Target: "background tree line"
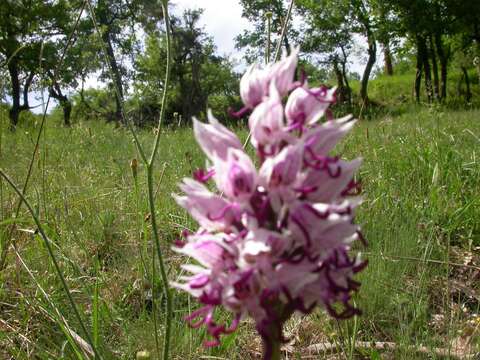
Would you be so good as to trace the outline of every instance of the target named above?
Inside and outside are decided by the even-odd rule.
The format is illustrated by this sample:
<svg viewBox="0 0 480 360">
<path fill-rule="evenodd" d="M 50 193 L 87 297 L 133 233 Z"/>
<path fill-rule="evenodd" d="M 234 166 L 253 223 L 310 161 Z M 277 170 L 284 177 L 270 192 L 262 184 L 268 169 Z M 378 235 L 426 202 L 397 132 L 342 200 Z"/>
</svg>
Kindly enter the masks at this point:
<svg viewBox="0 0 480 360">
<path fill-rule="evenodd" d="M 10 123 L 13 129 L 18 123 L 22 113 L 32 109 L 29 100 L 33 92 L 44 91 L 56 100 L 65 125 L 69 125 L 72 119 L 100 119 L 121 123 L 130 117 L 139 125 L 153 123 L 158 115 L 165 62 L 165 45 L 160 24 L 164 19 L 156 0 L 5 0 L 0 3 L 0 86 L 3 101 L 8 102 Z M 338 87 L 339 102 L 350 107 L 358 106 L 364 108 L 375 105 L 368 92 L 369 80 L 373 77 L 380 52 L 383 56 L 382 75 L 387 77 L 400 72 L 413 73 L 412 95 L 416 102 L 447 102 L 449 71 L 460 72 L 458 87 L 468 103 L 473 99 L 472 82 L 480 76 L 480 2 L 452 0 L 296 0 L 293 19 L 280 47 L 287 53 L 298 44 L 304 56 L 303 66 L 312 77 L 312 83 L 327 82 Z M 227 57 L 219 55 L 212 38 L 199 24 L 202 10 L 187 10 L 183 13 L 172 17 L 173 55 L 172 81 L 166 118 L 170 121 L 187 123 L 191 117 L 204 114 L 208 107 L 228 118 L 228 108 L 239 108 L 238 84 L 239 76 L 232 61 Z M 254 26 L 236 37 L 236 47 L 244 51 L 246 62 L 264 62 L 267 42 L 267 14 L 271 14 L 271 39 L 273 48 L 285 23 L 289 2 L 278 0 L 241 0 L 243 15 Z M 364 73 L 357 75 L 352 73 L 348 65 L 359 51 L 365 59 Z M 86 88 L 85 84 L 90 77 L 95 77 L 107 85 L 100 89 Z M 351 82 L 358 84 L 355 90 Z"/>
</svg>

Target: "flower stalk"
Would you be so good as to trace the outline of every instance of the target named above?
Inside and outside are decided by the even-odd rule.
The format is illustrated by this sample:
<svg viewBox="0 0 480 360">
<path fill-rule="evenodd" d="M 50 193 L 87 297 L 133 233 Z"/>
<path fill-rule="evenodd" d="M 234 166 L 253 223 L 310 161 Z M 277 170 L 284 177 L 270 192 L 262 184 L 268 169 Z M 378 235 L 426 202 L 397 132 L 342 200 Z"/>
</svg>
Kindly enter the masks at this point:
<svg viewBox="0 0 480 360">
<path fill-rule="evenodd" d="M 267 12 L 265 15 L 267 22 L 267 32 L 266 45 L 266 49 L 265 64 L 267 64 L 270 62 L 270 58 L 271 38 L 271 26 L 272 12 Z"/>
<path fill-rule="evenodd" d="M 171 63 L 171 39 L 170 22 L 168 10 L 168 0 L 162 0 L 161 3 L 164 16 L 167 47 L 166 72 L 165 73 L 164 90 L 161 103 L 161 107 L 156 137 L 154 143 L 151 153 L 150 158 L 146 164 L 147 174 L 147 178 L 148 196 L 150 212 L 150 217 L 152 228 L 152 232 L 155 243 L 159 265 L 160 273 L 163 285 L 163 289 L 166 302 L 166 311 L 163 341 L 163 349 L 162 360 L 169 360 L 169 355 L 171 336 L 171 327 L 173 312 L 173 303 L 165 264 L 161 248 L 158 228 L 156 216 L 154 186 L 154 182 L 153 178 L 155 161 L 158 151 L 161 133 L 161 128 L 165 114 L 167 94 L 170 79 Z"/>
<path fill-rule="evenodd" d="M 147 188 L 151 224 L 154 243 L 158 259 L 164 294 L 166 301 L 166 311 L 163 341 L 163 348 L 162 359 L 169 360 L 169 355 L 171 335 L 171 325 L 173 313 L 173 304 L 171 296 L 165 263 L 160 245 L 160 241 L 156 216 L 154 185 L 154 166 L 158 151 L 161 134 L 161 128 L 165 114 L 167 95 L 170 80 L 171 62 L 171 37 L 170 22 L 168 10 L 168 0 L 161 0 L 161 4 L 164 16 L 167 47 L 167 54 L 165 75 L 164 90 L 161 102 L 161 106 L 156 135 L 149 158 L 141 144 L 131 121 L 125 117 L 122 101 L 121 106 L 121 111 L 124 122 L 127 126 L 131 133 L 139 155 L 146 168 Z M 91 18 L 97 33 L 100 37 L 101 32 L 96 22 L 94 10 L 90 0 L 86 0 L 89 8 Z M 115 90 L 119 99 L 122 99 L 120 90 L 115 84 Z M 104 54 L 106 54 L 106 50 L 104 45 L 102 45 Z M 158 334 L 155 332 L 156 342 Z M 108 69 L 112 72 L 111 68 Z"/>
</svg>

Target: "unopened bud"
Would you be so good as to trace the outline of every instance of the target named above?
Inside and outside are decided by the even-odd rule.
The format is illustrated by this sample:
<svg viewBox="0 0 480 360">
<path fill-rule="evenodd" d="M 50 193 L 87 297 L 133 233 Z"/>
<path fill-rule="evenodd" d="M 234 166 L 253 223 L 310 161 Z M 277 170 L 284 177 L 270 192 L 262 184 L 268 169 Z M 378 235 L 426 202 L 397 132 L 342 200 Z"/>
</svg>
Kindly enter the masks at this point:
<svg viewBox="0 0 480 360">
<path fill-rule="evenodd" d="M 138 178 L 137 177 L 138 162 L 136 158 L 134 158 L 133 160 L 132 158 L 130 165 L 134 179 Z"/>
<path fill-rule="evenodd" d="M 265 15 L 266 18 L 271 19 L 273 15 L 273 13 L 271 12 L 266 12 Z"/>
</svg>

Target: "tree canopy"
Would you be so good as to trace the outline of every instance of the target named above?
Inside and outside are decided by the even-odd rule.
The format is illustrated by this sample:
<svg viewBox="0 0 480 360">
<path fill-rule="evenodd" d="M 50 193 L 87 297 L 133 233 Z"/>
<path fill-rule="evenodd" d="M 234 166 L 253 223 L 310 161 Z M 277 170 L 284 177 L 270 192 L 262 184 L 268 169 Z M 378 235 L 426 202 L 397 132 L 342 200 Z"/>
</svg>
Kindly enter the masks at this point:
<svg viewBox="0 0 480 360">
<path fill-rule="evenodd" d="M 5 0 L 0 3 L 0 61 L 2 81 L 0 90 L 10 105 L 9 113 L 12 129 L 17 125 L 21 112 L 31 109 L 29 101 L 32 92 L 44 89 L 61 106 L 65 125 L 69 125 L 72 111 L 76 114 L 81 110 L 86 117 L 102 118 L 120 123 L 131 117 L 139 124 L 152 123 L 158 113 L 165 65 L 166 52 L 162 29 L 163 13 L 155 0 L 92 0 L 87 2 L 79 0 Z M 317 78 L 337 85 L 339 102 L 352 106 L 369 107 L 368 83 L 370 79 L 382 71 L 388 77 L 397 71 L 410 71 L 415 74 L 414 99 L 445 102 L 450 71 L 461 72 L 462 81 L 470 87 L 471 71 L 477 71 L 480 78 L 480 3 L 455 0 L 299 0 L 295 2 L 292 20 L 286 24 L 286 32 L 279 45 L 280 35 L 285 25 L 290 2 L 281 0 L 241 0 L 242 16 L 253 25 L 236 36 L 236 47 L 244 51 L 245 63 L 240 69 L 253 62 L 262 63 L 277 45 L 288 54 L 293 46 L 300 46 L 303 55 L 302 66 L 317 74 Z M 199 25 L 203 10 L 186 10 L 171 17 L 173 44 L 172 80 L 166 117 L 172 121 L 188 123 L 191 117 L 204 114 L 209 106 L 228 118 L 228 107 L 239 107 L 238 84 L 239 75 L 231 59 L 219 54 L 211 36 Z M 351 61 L 360 55 L 366 61 L 359 77 L 352 75 Z M 94 91 L 85 89 L 86 82 L 94 77 L 105 86 Z M 91 97 L 102 93 L 107 100 L 97 101 Z M 358 93 L 352 90 L 352 84 L 359 80 Z M 384 65 L 377 64 L 382 57 Z"/>
</svg>

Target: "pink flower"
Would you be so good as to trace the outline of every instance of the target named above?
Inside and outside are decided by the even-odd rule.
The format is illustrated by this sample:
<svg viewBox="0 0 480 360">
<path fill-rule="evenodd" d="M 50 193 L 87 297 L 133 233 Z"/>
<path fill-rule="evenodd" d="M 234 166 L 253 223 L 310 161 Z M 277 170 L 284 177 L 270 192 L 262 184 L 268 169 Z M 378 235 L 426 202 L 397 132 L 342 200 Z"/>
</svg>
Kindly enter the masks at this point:
<svg viewBox="0 0 480 360">
<path fill-rule="evenodd" d="M 267 74 L 264 70 L 259 69 L 255 63 L 254 65 L 250 66 L 242 77 L 240 83 L 240 95 L 242 100 L 246 107 L 252 109 L 261 102 L 268 91 L 268 87 Z"/>
<path fill-rule="evenodd" d="M 359 226 L 354 223 L 354 213 L 360 202 L 358 195 L 359 185 L 353 178 L 361 163 L 360 159 L 345 161 L 331 154 L 337 144 L 351 129 L 355 122 L 349 117 L 319 123 L 328 106 L 335 100 L 334 91 L 323 87 L 309 90 L 306 86 L 295 88 L 293 81 L 298 49 L 292 55 L 262 70 L 252 66 L 241 80 L 241 93 L 244 104 L 254 110 L 249 119 L 251 142 L 259 158 L 255 163 L 244 151 L 238 138 L 209 114 L 209 124 L 204 124 L 194 120 L 194 131 L 199 145 L 213 164 L 212 169 L 195 171 L 196 180 L 184 179 L 180 187 L 184 195 L 174 195 L 178 204 L 187 210 L 201 227 L 195 234 L 185 234 L 185 241 L 179 241 L 176 251 L 192 259 L 194 264 L 182 265 L 188 275 L 183 276 L 173 285 L 195 296 L 203 306 L 185 318 L 192 327 L 205 326 L 211 339 L 205 342 L 207 346 L 219 345 L 221 335 L 234 331 L 241 319 L 251 315 L 265 344 L 264 358 L 269 359 L 273 343 L 281 341 L 283 324 L 296 311 L 308 314 L 317 306 L 321 306 L 330 314 L 338 318 L 347 318 L 360 312 L 351 303 L 352 294 L 359 289 L 359 283 L 353 277 L 367 265 L 351 253 L 351 244 L 358 239 L 363 240 Z M 215 314 L 217 307 L 223 307 L 233 314 L 232 324 L 218 324 Z M 203 183 L 212 177 L 218 190 L 210 191 Z M 281 99 L 291 91 L 285 109 Z"/>
<path fill-rule="evenodd" d="M 311 125 L 318 122 L 328 108 L 335 100 L 335 89 L 330 89 L 323 87 L 310 89 L 306 87 L 299 87 L 294 90 L 289 97 L 287 102 L 285 111 L 288 124 L 293 126 L 306 124 Z"/>
<path fill-rule="evenodd" d="M 236 220 L 237 222 L 239 216 L 236 204 L 229 202 L 222 197 L 211 192 L 203 184 L 190 179 L 184 179 L 184 182 L 180 186 L 186 196 L 173 195 L 177 203 L 188 211 L 195 220 L 205 229 L 214 231 L 219 230 L 229 229 Z"/>
<path fill-rule="evenodd" d="M 255 108 L 249 119 L 249 126 L 251 133 L 252 144 L 257 148 L 269 145 L 273 145 L 281 139 L 280 135 L 283 130 L 284 125 L 283 114 L 283 108 L 279 94 L 275 86 L 275 82 L 270 84 L 270 95 L 264 99 L 265 100 Z"/>
<path fill-rule="evenodd" d="M 269 69 L 269 82 L 274 83 L 281 97 L 286 96 L 292 89 L 294 82 L 294 77 L 298 60 L 299 49 L 295 48 L 289 56 L 278 62 L 271 65 Z"/>
<path fill-rule="evenodd" d="M 215 173 L 214 177 L 218 187 L 227 197 L 241 201 L 244 199 L 248 200 L 253 193 L 256 187 L 256 170 L 250 158 L 241 150 L 233 148 L 229 148 L 227 152 L 227 156 L 225 160 L 218 158 L 214 159 Z"/>
<path fill-rule="evenodd" d="M 297 178 L 302 168 L 303 152 L 303 147 L 301 143 L 296 145 L 289 145 L 284 147 L 277 156 L 267 158 L 263 164 L 260 170 L 261 185 L 265 187 L 272 188 L 280 186 L 287 186 L 293 183 Z"/>
<path fill-rule="evenodd" d="M 297 63 L 298 49 L 294 49 L 291 55 L 283 59 L 279 63 L 270 64 L 264 69 L 259 68 L 256 64 L 250 66 L 242 77 L 240 83 L 240 95 L 243 102 L 248 109 L 253 109 L 264 100 L 264 97 L 269 96 L 271 91 L 271 84 L 274 83 L 278 93 L 283 97 L 292 89 L 294 82 L 294 77 Z"/>
<path fill-rule="evenodd" d="M 196 119 L 193 119 L 194 131 L 195 136 L 201 148 L 212 161 L 216 156 L 222 159 L 225 159 L 229 148 L 234 148 L 241 149 L 242 145 L 240 141 L 234 133 L 230 131 L 224 126 L 217 121 L 210 112 L 208 112 L 209 122 L 208 124 L 202 123 Z"/>
</svg>

